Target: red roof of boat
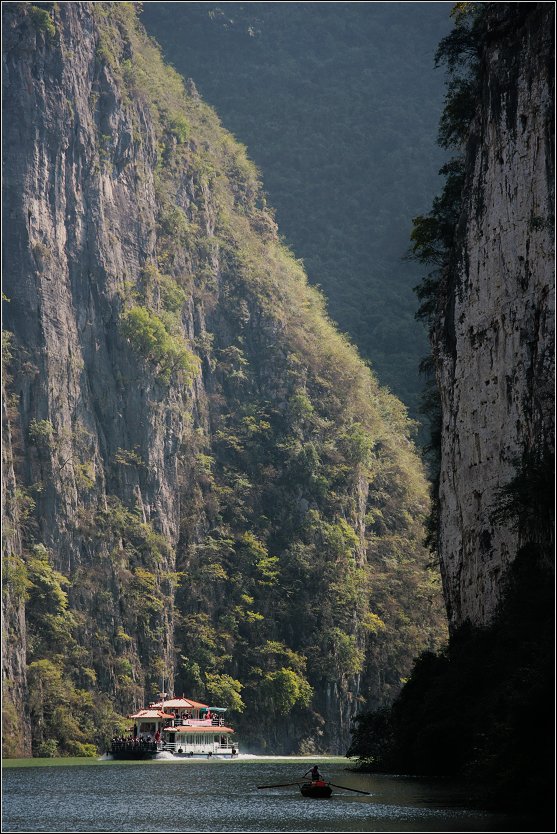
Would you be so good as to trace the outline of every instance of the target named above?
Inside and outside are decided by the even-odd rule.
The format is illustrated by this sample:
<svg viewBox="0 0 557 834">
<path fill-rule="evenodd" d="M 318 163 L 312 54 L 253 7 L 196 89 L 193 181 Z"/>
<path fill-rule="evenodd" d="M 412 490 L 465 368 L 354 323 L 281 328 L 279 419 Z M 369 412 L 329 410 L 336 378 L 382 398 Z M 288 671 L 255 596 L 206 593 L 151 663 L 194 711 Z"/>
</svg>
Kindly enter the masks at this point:
<svg viewBox="0 0 557 834">
<path fill-rule="evenodd" d="M 208 704 L 202 703 L 189 699 L 191 704 L 194 708 L 208 708 Z"/>
<path fill-rule="evenodd" d="M 172 698 L 161 702 L 151 703 L 150 708 L 162 708 L 179 709 L 177 708 L 186 709 L 196 709 L 209 708 L 207 704 L 188 699 L 184 697 Z"/>
<path fill-rule="evenodd" d="M 176 716 L 172 713 L 167 713 L 160 709 L 148 708 L 150 709 L 143 709 L 136 713 L 137 714 L 128 715 L 128 718 L 133 719 L 172 719 Z"/>
</svg>

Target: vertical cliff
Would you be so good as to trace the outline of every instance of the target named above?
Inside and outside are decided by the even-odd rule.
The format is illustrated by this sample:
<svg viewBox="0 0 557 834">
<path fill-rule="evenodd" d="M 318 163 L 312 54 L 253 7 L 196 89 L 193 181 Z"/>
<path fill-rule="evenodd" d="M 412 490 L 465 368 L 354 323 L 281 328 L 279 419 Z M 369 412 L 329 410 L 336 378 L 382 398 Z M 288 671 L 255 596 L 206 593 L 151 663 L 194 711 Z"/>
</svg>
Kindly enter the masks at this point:
<svg viewBox="0 0 557 834">
<path fill-rule="evenodd" d="M 441 41 L 436 57 L 450 71 L 446 102 L 440 125 L 440 143 L 456 153 L 443 168 L 446 184 L 427 215 L 415 218 L 412 239 L 414 256 L 431 270 L 416 289 L 421 303 L 419 316 L 428 322 L 433 355 L 425 367 L 433 371 L 430 405 L 436 429 L 431 444 L 439 465 L 438 494 L 430 519 L 430 542 L 438 547 L 451 635 L 442 653 L 423 653 L 391 710 L 361 715 L 351 749 L 378 770 L 461 777 L 481 801 L 524 814 L 544 831 L 553 816 L 554 655 L 554 431 L 553 390 L 554 363 L 553 208 L 553 5 L 545 3 L 458 3 L 452 32 Z"/>
<path fill-rule="evenodd" d="M 455 628 L 467 620 L 481 626 L 492 618 L 504 589 L 507 571 L 529 531 L 502 519 L 496 512 L 504 487 L 545 461 L 554 449 L 553 387 L 554 371 L 553 194 L 554 183 L 552 6 L 544 4 L 488 5 L 476 47 L 479 51 L 477 107 L 468 137 L 461 214 L 450 259 L 438 298 L 442 309 L 431 334 L 442 405 L 439 548 L 450 622 Z"/>
<path fill-rule="evenodd" d="M 69 6 L 50 12 L 29 4 L 12 4 L 4 18 L 4 290 L 10 302 L 6 305 L 4 323 L 12 334 L 12 429 L 18 434 L 17 489 L 13 503 L 30 517 L 19 532 L 29 555 L 26 564 L 34 590 L 27 608 L 34 611 L 34 649 L 27 652 L 27 663 L 53 662 L 64 652 L 73 668 L 73 679 L 79 688 L 95 683 L 101 691 L 119 692 L 121 706 L 143 703 L 145 682 L 161 680 L 161 669 L 172 675 L 174 546 L 180 531 L 176 456 L 184 420 L 176 406 L 189 396 L 179 385 L 165 389 L 125 349 L 118 327 L 119 298 L 127 282 L 134 282 L 156 247 L 153 174 L 155 137 L 147 106 L 140 101 L 124 103 L 108 63 L 102 60 L 102 38 L 93 7 Z M 64 623 L 67 598 L 58 607 L 47 597 L 41 605 L 38 598 L 60 579 L 59 593 L 69 596 L 69 608 L 77 613 Z M 26 642 L 14 635 L 6 655 L 23 664 Z M 36 687 L 51 670 L 34 665 Z M 38 745 L 43 739 L 43 731 L 34 734 Z M 140 612 L 134 598 L 143 597 Z"/>
<path fill-rule="evenodd" d="M 6 440 L 17 436 L 7 505 L 13 531 L 5 544 L 14 570 L 4 575 L 11 633 L 6 652 L 6 693 L 16 712 L 29 710 L 34 753 L 83 753 L 110 736 L 118 716 L 156 697 L 161 686 L 230 705 L 244 743 L 280 750 L 344 750 L 351 714 L 359 702 L 385 703 L 397 692 L 415 653 L 444 633 L 437 582 L 421 542 L 427 503 L 426 482 L 410 438 L 411 429 L 402 404 L 379 386 L 369 370 L 326 319 L 322 297 L 308 286 L 302 267 L 280 241 L 254 167 L 194 89 L 163 63 L 128 3 L 14 4 L 4 7 L 5 196 L 4 213 L 6 328 L 12 338 Z"/>
<path fill-rule="evenodd" d="M 27 636 L 25 614 L 25 597 L 27 589 L 26 571 L 23 559 L 22 532 L 28 511 L 18 491 L 14 468 L 14 453 L 9 415 L 11 407 L 13 416 L 14 403 L 8 394 L 7 387 L 11 381 L 9 377 L 2 380 L 2 528 L 3 548 L 2 571 L 3 578 L 2 599 L 2 640 L 3 730 L 5 739 L 4 752 L 9 756 L 29 756 L 31 751 L 31 732 L 27 699 L 27 672 L 26 668 Z M 10 337 L 3 333 L 3 360 L 6 364 L 11 356 Z"/>
</svg>

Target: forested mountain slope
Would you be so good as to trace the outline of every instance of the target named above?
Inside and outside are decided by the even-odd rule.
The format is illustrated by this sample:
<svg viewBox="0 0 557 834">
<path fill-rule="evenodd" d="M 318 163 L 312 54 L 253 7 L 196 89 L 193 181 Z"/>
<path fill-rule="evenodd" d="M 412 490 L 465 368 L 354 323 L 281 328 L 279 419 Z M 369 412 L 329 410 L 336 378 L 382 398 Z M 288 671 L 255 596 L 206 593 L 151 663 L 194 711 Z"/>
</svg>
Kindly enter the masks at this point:
<svg viewBox="0 0 557 834">
<path fill-rule="evenodd" d="M 437 644 L 444 628 L 437 577 L 422 543 L 428 489 L 402 404 L 386 391 L 326 317 L 322 297 L 308 285 L 302 266 L 281 242 L 252 163 L 195 90 L 167 67 L 138 24 L 133 5 L 128 3 L 4 4 L 4 183 L 5 325 L 4 504 L 4 740 L 6 753 L 90 753 L 112 735 L 117 718 L 157 696 L 164 679 L 170 690 L 230 706 L 244 749 L 345 751 L 350 717 L 360 702 L 372 706 L 390 702 L 420 649 Z"/>
<path fill-rule="evenodd" d="M 416 419 L 421 386 L 417 365 L 427 349 L 422 327 L 413 319 L 417 304 L 412 291 L 421 273 L 402 259 L 407 251 L 412 218 L 425 210 L 439 185 L 437 174 L 445 155 L 434 143 L 444 92 L 442 72 L 433 68 L 433 57 L 438 41 L 450 28 L 450 3 L 146 3 L 141 18 L 162 46 L 165 55 L 184 76 L 193 78 L 203 97 L 216 108 L 225 126 L 243 143 L 262 172 L 264 186 L 277 213 L 280 230 L 304 262 L 310 281 L 323 287 L 330 315 L 352 339 L 377 373 L 380 381 L 404 401 Z"/>
</svg>

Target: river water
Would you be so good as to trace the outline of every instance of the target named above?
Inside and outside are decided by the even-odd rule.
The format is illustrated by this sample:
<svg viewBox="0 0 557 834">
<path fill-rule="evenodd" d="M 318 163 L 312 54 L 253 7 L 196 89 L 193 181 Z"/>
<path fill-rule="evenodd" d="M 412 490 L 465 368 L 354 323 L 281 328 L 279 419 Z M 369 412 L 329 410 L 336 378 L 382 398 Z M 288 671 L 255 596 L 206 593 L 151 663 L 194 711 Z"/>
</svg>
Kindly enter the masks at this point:
<svg viewBox="0 0 557 834">
<path fill-rule="evenodd" d="M 3 831 L 32 832 L 428 832 L 532 831 L 524 820 L 520 826 L 512 817 L 485 812 L 468 807 L 463 791 L 450 786 L 406 777 L 360 774 L 351 771 L 346 758 L 310 758 L 243 757 L 238 760 L 193 760 L 137 762 L 118 762 L 98 760 L 34 760 L 33 765 L 5 760 L 3 775 Z M 344 786 L 369 791 L 371 796 L 337 792 L 328 800 L 304 799 L 296 786 L 259 790 L 257 786 L 298 780 L 316 762 L 326 779 Z"/>
</svg>

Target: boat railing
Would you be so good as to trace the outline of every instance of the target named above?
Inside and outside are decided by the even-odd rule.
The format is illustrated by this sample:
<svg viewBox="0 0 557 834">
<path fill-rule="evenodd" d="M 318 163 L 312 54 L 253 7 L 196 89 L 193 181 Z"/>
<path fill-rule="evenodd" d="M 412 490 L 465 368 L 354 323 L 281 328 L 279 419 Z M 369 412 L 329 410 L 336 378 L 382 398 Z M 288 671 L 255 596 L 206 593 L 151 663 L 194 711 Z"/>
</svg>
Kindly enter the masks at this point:
<svg viewBox="0 0 557 834">
<path fill-rule="evenodd" d="M 151 741 L 127 739 L 113 739 L 111 745 L 111 751 L 117 753 L 142 751 L 143 752 L 156 752 L 160 746 L 157 742 Z"/>
<path fill-rule="evenodd" d="M 177 719 L 173 722 L 175 726 L 209 727 L 216 726 L 224 726 L 224 718 L 213 717 L 208 719 Z"/>
<path fill-rule="evenodd" d="M 214 742 L 212 744 L 206 745 L 195 745 L 195 752 L 198 754 L 204 754 L 208 753 L 219 754 L 229 753 L 233 750 L 237 750 L 237 746 L 230 744 L 221 744 Z M 185 753 L 183 745 L 175 742 L 166 742 L 161 749 L 174 753 L 180 751 Z M 192 749 L 186 746 L 188 751 Z"/>
</svg>

